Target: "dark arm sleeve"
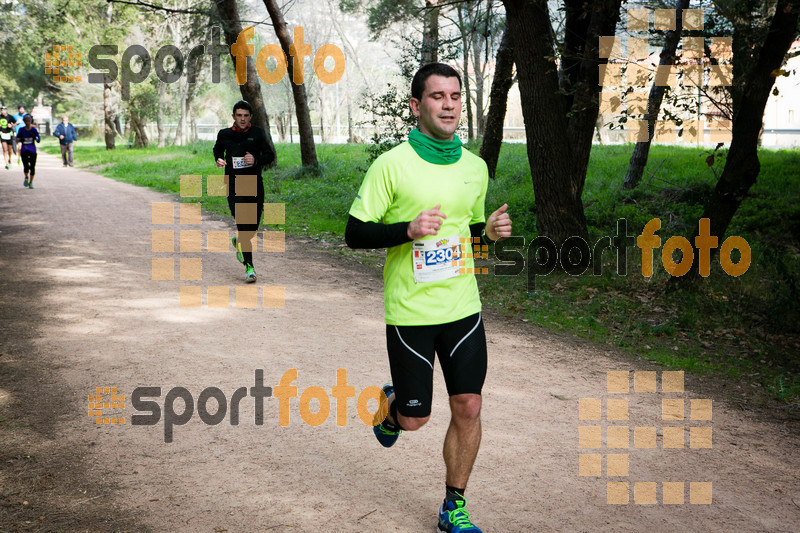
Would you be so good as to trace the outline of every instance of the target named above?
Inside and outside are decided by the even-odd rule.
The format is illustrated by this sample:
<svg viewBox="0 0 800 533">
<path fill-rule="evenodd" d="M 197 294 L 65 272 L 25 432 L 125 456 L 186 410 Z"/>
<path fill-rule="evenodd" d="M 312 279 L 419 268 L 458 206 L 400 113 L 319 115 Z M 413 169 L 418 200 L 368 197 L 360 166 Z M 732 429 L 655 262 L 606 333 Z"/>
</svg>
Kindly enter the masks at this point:
<svg viewBox="0 0 800 533">
<path fill-rule="evenodd" d="M 411 241 L 407 234 L 407 229 L 410 222 L 401 222 L 393 224 L 385 224 L 374 222 L 364 222 L 350 214 L 345 232 L 345 239 L 348 246 L 355 249 L 362 248 L 386 248 L 396 246 Z"/>
<path fill-rule="evenodd" d="M 485 228 L 485 222 L 482 222 L 469 225 L 472 238 L 481 237 L 481 242 L 485 244 L 491 244 L 495 242 L 488 237 L 483 235 L 483 232 Z"/>
<path fill-rule="evenodd" d="M 225 155 L 224 145 L 221 139 L 222 131 L 219 131 L 217 137 L 215 144 L 213 148 L 213 153 L 214 159 L 225 159 L 224 155 Z"/>
</svg>

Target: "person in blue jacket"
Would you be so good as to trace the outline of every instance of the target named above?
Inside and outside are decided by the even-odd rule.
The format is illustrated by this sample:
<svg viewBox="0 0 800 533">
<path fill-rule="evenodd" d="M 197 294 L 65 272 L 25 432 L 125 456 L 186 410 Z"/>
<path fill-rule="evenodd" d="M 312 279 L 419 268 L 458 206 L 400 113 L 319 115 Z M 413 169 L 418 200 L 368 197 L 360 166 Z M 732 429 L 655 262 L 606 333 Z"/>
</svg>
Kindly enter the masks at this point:
<svg viewBox="0 0 800 533">
<path fill-rule="evenodd" d="M 77 139 L 77 135 L 74 127 L 71 123 L 70 125 L 68 116 L 64 115 L 62 118 L 62 123 L 55 128 L 53 135 L 59 138 L 63 164 L 63 167 L 73 167 L 73 144 Z"/>
<path fill-rule="evenodd" d="M 16 123 L 14 131 L 14 135 L 12 147 L 16 155 L 18 155 L 18 165 L 21 164 L 21 156 L 20 152 L 21 146 L 21 142 L 17 138 L 17 134 L 24 126 L 23 118 L 26 114 L 25 108 L 22 104 L 18 108 L 18 113 L 13 115 L 12 115 Z"/>
</svg>

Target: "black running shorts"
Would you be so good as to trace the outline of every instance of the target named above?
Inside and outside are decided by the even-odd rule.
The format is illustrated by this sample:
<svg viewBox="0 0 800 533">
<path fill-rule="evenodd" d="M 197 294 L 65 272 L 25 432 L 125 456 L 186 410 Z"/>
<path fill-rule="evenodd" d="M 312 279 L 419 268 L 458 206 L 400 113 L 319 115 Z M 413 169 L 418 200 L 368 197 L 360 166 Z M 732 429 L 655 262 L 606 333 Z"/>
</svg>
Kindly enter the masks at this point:
<svg viewBox="0 0 800 533">
<path fill-rule="evenodd" d="M 425 417 L 430 415 L 433 390 L 433 370 L 434 352 L 438 355 L 449 396 L 468 393 L 480 394 L 487 372 L 487 351 L 485 333 L 480 312 L 470 316 L 451 323 L 428 326 L 401 326 L 387 325 L 387 346 L 397 409 L 399 413 L 407 417 Z"/>
</svg>

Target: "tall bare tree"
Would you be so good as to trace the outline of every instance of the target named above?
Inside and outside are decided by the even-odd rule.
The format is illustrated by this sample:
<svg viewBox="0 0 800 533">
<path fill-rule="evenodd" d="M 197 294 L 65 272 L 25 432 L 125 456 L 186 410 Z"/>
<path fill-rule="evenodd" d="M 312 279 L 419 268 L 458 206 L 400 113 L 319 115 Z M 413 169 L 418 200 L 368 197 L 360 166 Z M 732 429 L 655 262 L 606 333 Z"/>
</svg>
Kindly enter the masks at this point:
<svg viewBox="0 0 800 533">
<path fill-rule="evenodd" d="M 667 86 L 664 83 L 657 83 L 655 78 L 648 97 L 646 121 L 648 122 L 648 140 L 637 142 L 631 156 L 628 169 L 623 184 L 623 189 L 634 189 L 640 181 L 648 159 L 649 151 L 655 131 L 655 126 Z M 660 54 L 659 66 L 669 66 L 675 63 L 677 48 L 683 26 L 683 10 L 689 7 L 689 0 L 678 0 L 676 6 L 676 28 L 667 32 L 662 50 Z"/>
<path fill-rule="evenodd" d="M 287 75 L 290 81 L 294 98 L 297 121 L 300 139 L 301 161 L 304 166 L 318 167 L 318 165 L 306 91 L 300 74 L 295 75 L 294 53 L 296 47 L 293 43 L 288 30 L 288 26 L 284 19 L 283 15 L 275 0 L 263 0 L 269 14 L 282 49 L 287 59 Z M 310 54 L 310 51 L 297 50 L 297 52 Z M 301 70 L 304 65 L 297 65 Z M 306 45 L 308 50 L 311 45 Z"/>
<path fill-rule="evenodd" d="M 502 143 L 504 122 L 507 108 L 508 94 L 513 82 L 514 53 L 508 29 L 504 31 L 496 56 L 495 65 L 495 72 L 490 93 L 490 103 L 487 115 L 484 135 L 480 150 L 480 155 L 487 164 L 490 177 L 494 177 Z"/>
<path fill-rule="evenodd" d="M 246 66 L 247 78 L 244 84 L 240 85 L 240 91 L 243 99 L 249 102 L 253 109 L 253 115 L 252 122 L 263 129 L 266 134 L 268 144 L 276 154 L 271 136 L 268 117 L 264 107 L 257 71 L 252 57 L 248 56 L 246 60 Z M 228 47 L 235 43 L 239 35 L 243 30 L 236 0 L 213 0 L 216 7 Z M 277 155 L 276 157 L 271 166 L 277 165 Z M 231 58 L 235 65 L 236 59 L 231 53 Z"/>
<path fill-rule="evenodd" d="M 577 236 L 588 240 L 588 230 L 582 202 L 582 195 L 598 110 L 598 64 L 604 62 L 599 57 L 599 36 L 613 35 L 619 14 L 621 0 L 600 0 L 588 3 L 583 0 L 564 0 L 565 16 L 565 34 L 560 63 L 554 60 L 557 50 L 547 0 L 504 0 L 507 16 L 507 25 L 514 51 L 527 139 L 527 151 L 536 203 L 537 225 L 540 236 L 548 236 L 559 247 L 570 237 Z"/>
<path fill-rule="evenodd" d="M 438 0 L 425 0 L 423 24 L 422 57 L 422 64 L 424 64 L 438 61 L 439 36 L 439 11 Z"/>
<path fill-rule="evenodd" d="M 733 42 L 733 72 L 732 87 L 733 107 L 732 138 L 722 173 L 701 217 L 710 219 L 710 236 L 718 238 L 718 246 L 722 244 L 722 239 L 735 213 L 755 181 L 761 169 L 757 151 L 765 107 L 775 81 L 775 73 L 780 70 L 791 44 L 798 36 L 800 16 L 800 4 L 787 0 L 778 0 L 773 11 L 771 2 L 754 3 L 749 1 L 738 1 L 726 5 L 718 4 L 723 13 L 734 25 Z M 693 261 L 689 275 L 679 278 L 673 278 L 673 284 L 697 279 L 699 261 Z M 766 23 L 762 25 L 753 25 L 755 10 L 760 10 Z M 719 248 L 712 248 L 713 255 Z M 694 246 L 695 241 L 693 237 L 690 241 Z"/>
</svg>

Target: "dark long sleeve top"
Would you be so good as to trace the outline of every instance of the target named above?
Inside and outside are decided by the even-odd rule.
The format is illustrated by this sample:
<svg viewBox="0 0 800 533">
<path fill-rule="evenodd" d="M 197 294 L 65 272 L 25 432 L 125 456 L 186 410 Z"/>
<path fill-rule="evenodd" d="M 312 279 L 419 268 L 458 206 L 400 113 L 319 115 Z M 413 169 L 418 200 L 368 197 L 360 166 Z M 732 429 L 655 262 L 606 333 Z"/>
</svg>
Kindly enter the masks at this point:
<svg viewBox="0 0 800 533">
<path fill-rule="evenodd" d="M 350 214 L 345 232 L 345 241 L 348 246 L 355 249 L 362 248 L 387 248 L 403 244 L 411 241 L 407 234 L 407 229 L 410 222 L 402 222 L 391 224 L 384 224 L 376 222 L 364 222 Z M 470 233 L 472 237 L 481 237 L 486 223 L 477 223 L 470 225 Z"/>
<path fill-rule="evenodd" d="M 275 159 L 275 155 L 270 147 L 264 130 L 257 126 L 252 126 L 246 132 L 236 132 L 231 127 L 219 131 L 216 142 L 213 148 L 214 159 L 224 159 L 226 163 L 225 172 L 229 175 L 261 175 L 262 168 L 268 165 Z M 252 166 L 238 169 L 234 168 L 233 157 L 244 157 L 248 151 L 256 159 Z"/>
</svg>

